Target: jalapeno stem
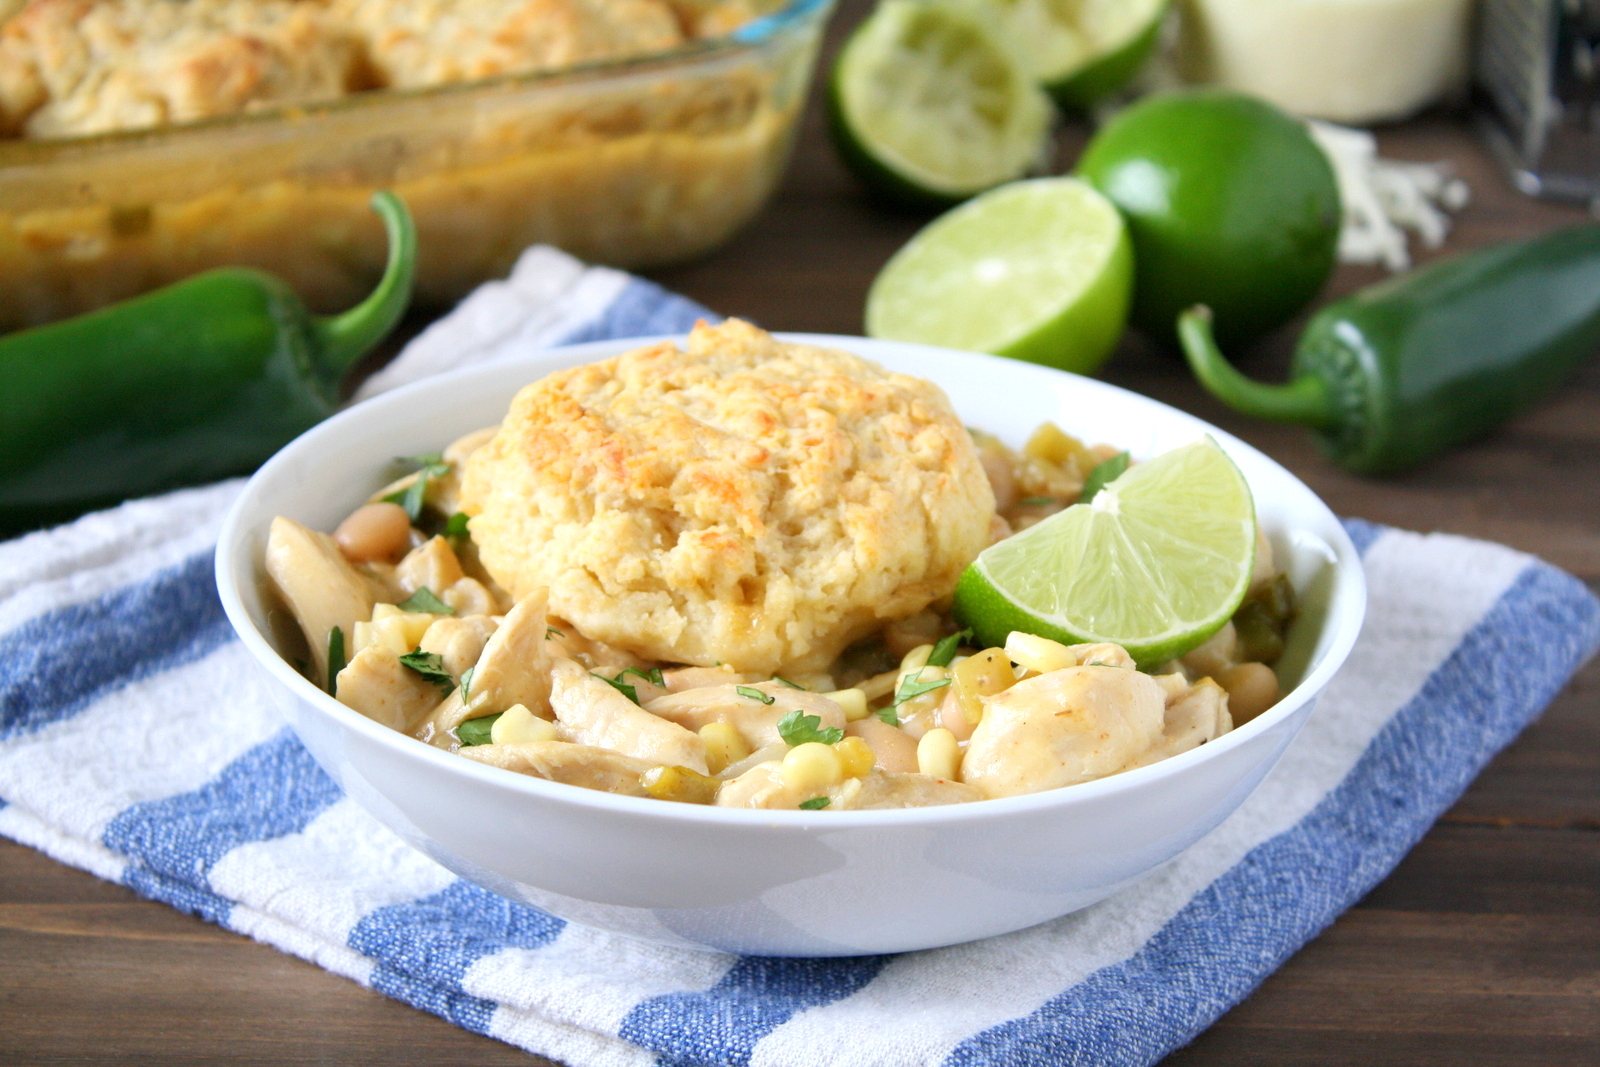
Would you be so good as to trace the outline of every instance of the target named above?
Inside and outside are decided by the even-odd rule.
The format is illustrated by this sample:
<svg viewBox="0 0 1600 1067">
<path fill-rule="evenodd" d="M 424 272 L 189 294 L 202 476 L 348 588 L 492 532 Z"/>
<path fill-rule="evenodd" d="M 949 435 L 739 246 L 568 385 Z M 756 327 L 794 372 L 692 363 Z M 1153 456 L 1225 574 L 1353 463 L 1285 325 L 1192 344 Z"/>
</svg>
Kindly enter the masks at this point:
<svg viewBox="0 0 1600 1067">
<path fill-rule="evenodd" d="M 388 243 L 388 258 L 384 274 L 371 294 L 358 305 L 341 314 L 315 320 L 315 328 L 321 342 L 319 364 L 329 381 L 341 380 L 355 362 L 372 349 L 395 325 L 403 314 L 411 296 L 415 271 L 416 237 L 413 220 L 403 201 L 390 191 L 382 190 L 372 196 L 371 205 L 384 221 Z"/>
<path fill-rule="evenodd" d="M 1203 305 L 1197 305 L 1179 315 L 1178 332 L 1184 352 L 1192 370 L 1205 388 L 1231 408 L 1245 414 L 1276 421 L 1301 424 L 1323 429 L 1331 429 L 1339 419 L 1327 385 L 1319 376 L 1303 375 L 1284 385 L 1272 385 L 1255 381 L 1239 373 L 1225 358 L 1216 344 L 1211 327 L 1211 310 Z"/>
</svg>

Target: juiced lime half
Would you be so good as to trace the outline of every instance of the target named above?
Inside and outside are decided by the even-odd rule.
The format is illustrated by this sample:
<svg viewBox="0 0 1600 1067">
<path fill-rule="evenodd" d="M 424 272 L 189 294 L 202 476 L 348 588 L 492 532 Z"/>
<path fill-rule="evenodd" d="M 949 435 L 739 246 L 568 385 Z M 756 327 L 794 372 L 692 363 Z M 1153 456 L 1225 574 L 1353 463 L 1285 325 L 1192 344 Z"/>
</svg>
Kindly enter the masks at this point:
<svg viewBox="0 0 1600 1067">
<path fill-rule="evenodd" d="M 866 307 L 866 329 L 870 336 L 986 352 L 1029 360 L 1080 373 L 1091 373 L 1112 352 L 1123 330 L 1131 298 L 1133 264 L 1130 240 L 1121 215 L 1111 202 L 1078 178 L 1050 178 L 1010 183 L 974 199 L 931 222 L 892 258 L 872 284 Z"/>
<path fill-rule="evenodd" d="M 833 68 L 829 89 L 831 127 L 842 156 L 866 183 L 894 199 L 921 205 L 948 205 L 1025 174 L 1041 156 L 1052 106 L 1009 46 L 975 8 L 946 0 L 884 0 L 846 43 Z"/>
<path fill-rule="evenodd" d="M 982 5 L 995 11 L 1003 29 L 1015 43 L 1032 73 L 1063 105 L 1082 107 L 1122 87 L 1134 76 L 1154 46 L 1169 0 L 981 0 Z"/>
<path fill-rule="evenodd" d="M 1134 467 L 1102 489 L 1091 502 L 1069 508 L 985 550 L 960 578 L 955 601 L 956 614 L 984 645 L 1001 645 L 1010 631 L 1019 630 L 1069 643 L 1110 641 L 1125 647 L 1141 666 L 1151 666 L 1187 652 L 1215 633 L 1234 614 L 1249 586 L 1255 555 L 1256 525 L 1252 495 L 1238 467 L 1209 436 Z"/>
</svg>

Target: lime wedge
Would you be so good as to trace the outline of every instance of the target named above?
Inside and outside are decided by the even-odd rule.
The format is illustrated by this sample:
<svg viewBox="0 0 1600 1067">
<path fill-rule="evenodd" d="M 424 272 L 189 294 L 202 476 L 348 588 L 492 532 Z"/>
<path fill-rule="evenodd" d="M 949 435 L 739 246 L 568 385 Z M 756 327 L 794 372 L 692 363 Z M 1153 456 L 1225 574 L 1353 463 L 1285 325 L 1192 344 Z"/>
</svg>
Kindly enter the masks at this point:
<svg viewBox="0 0 1600 1067">
<path fill-rule="evenodd" d="M 831 128 L 843 158 L 869 186 L 892 199 L 911 204 L 945 206 L 1022 175 L 1042 156 L 1051 113 L 1050 103 L 1000 36 L 972 9 L 939 0 L 885 0 L 846 42 L 833 68 L 829 96 Z"/>
<path fill-rule="evenodd" d="M 1083 107 L 1124 86 L 1137 72 L 1156 42 L 1169 0 L 981 0 L 984 6 L 993 10 L 1003 31 L 1015 44 L 1029 70 L 1064 107 Z"/>
<path fill-rule="evenodd" d="M 991 191 L 939 217 L 910 240 L 881 271 L 869 291 L 865 315 L 869 336 L 993 353 L 1090 374 L 1112 352 L 1123 330 L 1131 300 L 1133 269 L 1132 247 L 1122 217 L 1110 201 L 1084 182 L 1073 178 L 1048 178 L 1013 183 Z"/>
<path fill-rule="evenodd" d="M 983 645 L 1002 645 L 1009 632 L 1020 630 L 1068 643 L 1112 641 L 1125 647 L 1141 666 L 1151 666 L 1185 653 L 1211 636 L 1233 615 L 1248 588 L 1254 563 L 1256 523 L 1251 493 L 1237 465 L 1208 437 L 1133 467 L 1103 488 L 1089 504 L 1075 505 L 985 550 L 960 578 L 955 599 L 956 614 Z"/>
</svg>

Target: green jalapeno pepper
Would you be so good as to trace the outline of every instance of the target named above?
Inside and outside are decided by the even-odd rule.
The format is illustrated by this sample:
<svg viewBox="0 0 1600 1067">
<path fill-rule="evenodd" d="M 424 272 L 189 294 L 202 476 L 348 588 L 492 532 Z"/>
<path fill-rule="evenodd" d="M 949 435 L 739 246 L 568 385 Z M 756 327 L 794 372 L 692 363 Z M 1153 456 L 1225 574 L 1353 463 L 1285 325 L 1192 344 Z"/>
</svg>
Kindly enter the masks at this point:
<svg viewBox="0 0 1600 1067">
<path fill-rule="evenodd" d="M 337 409 L 343 378 L 398 322 L 410 300 L 416 251 L 415 227 L 402 201 L 382 191 L 371 202 L 386 226 L 390 250 L 386 270 L 376 289 L 357 307 L 333 317 L 313 317 L 283 281 L 261 271 L 239 267 L 220 268 L 78 317 L 0 337 L 0 534 L 13 533 L 137 496 L 249 472 L 287 442 Z"/>
<path fill-rule="evenodd" d="M 1537 401 L 1600 346 L 1600 224 L 1582 224 L 1524 241 L 1462 254 L 1362 290 L 1322 309 L 1313 317 L 1294 352 L 1288 384 L 1270 385 L 1248 379 L 1228 364 L 1213 341 L 1208 310 L 1199 306 L 1179 316 L 1179 333 L 1191 368 L 1209 392 L 1240 413 L 1313 427 L 1330 457 L 1351 471 L 1375 475 L 1397 473 L 1481 435 Z"/>
</svg>

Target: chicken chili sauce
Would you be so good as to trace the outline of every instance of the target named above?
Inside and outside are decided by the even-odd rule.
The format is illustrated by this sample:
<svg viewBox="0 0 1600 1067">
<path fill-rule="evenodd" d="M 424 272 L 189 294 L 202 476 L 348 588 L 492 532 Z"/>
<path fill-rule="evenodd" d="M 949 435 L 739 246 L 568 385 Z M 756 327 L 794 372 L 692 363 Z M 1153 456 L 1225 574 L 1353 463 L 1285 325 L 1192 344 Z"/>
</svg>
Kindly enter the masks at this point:
<svg viewBox="0 0 1600 1067">
<path fill-rule="evenodd" d="M 414 471 L 376 493 L 328 535 L 279 516 L 269 531 L 266 571 L 308 640 L 304 672 L 343 703 L 378 722 L 473 761 L 588 789 L 680 802 L 763 809 L 856 810 L 937 805 L 1032 793 L 1100 778 L 1188 751 L 1259 715 L 1279 699 L 1273 667 L 1294 609 L 1291 588 L 1260 537 L 1252 588 L 1230 623 L 1183 657 L 1143 671 L 1115 644 L 1069 645 L 1018 631 L 1000 647 L 976 647 L 951 618 L 947 595 L 850 643 L 829 663 L 781 672 L 663 662 L 597 638 L 551 610 L 544 586 L 514 599 L 485 568 L 461 499 L 464 464 L 497 433 L 492 427 L 457 440 L 441 453 L 411 457 Z M 979 430 L 970 435 L 994 498 L 990 537 L 997 541 L 1071 505 L 1128 463 L 1125 452 L 1082 443 L 1048 422 L 1018 452 Z"/>
</svg>

